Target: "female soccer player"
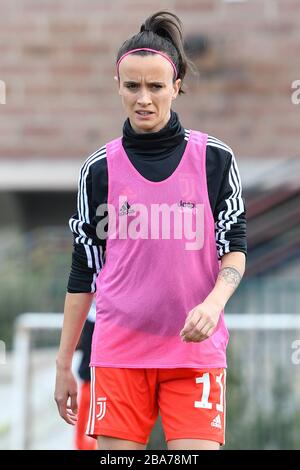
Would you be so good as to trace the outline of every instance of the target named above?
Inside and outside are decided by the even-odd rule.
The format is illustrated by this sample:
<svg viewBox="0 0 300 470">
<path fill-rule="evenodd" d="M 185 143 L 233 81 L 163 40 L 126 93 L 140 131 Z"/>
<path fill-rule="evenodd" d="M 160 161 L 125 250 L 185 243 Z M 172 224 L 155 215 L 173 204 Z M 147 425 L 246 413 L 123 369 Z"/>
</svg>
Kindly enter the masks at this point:
<svg viewBox="0 0 300 470">
<path fill-rule="evenodd" d="M 226 347 L 228 342 L 228 333 L 224 320 L 224 307 L 244 275 L 246 254 L 246 230 L 245 211 L 238 168 L 232 150 L 223 142 L 200 131 L 183 128 L 176 112 L 171 109 L 172 101 L 183 92 L 183 80 L 190 63 L 184 52 L 181 20 L 170 12 L 160 11 L 147 18 L 138 33 L 123 43 L 117 55 L 115 77 L 127 118 L 123 127 L 123 135 L 107 143 L 89 157 L 82 166 L 79 179 L 77 212 L 69 221 L 75 239 L 72 265 L 65 302 L 65 316 L 57 362 L 56 400 L 60 414 L 67 423 L 75 424 L 77 408 L 77 387 L 70 368 L 73 352 L 96 290 L 96 320 L 92 344 L 91 363 L 91 398 L 87 434 L 98 439 L 98 449 L 145 449 L 152 428 L 160 412 L 168 449 L 217 449 L 224 444 Z"/>
</svg>

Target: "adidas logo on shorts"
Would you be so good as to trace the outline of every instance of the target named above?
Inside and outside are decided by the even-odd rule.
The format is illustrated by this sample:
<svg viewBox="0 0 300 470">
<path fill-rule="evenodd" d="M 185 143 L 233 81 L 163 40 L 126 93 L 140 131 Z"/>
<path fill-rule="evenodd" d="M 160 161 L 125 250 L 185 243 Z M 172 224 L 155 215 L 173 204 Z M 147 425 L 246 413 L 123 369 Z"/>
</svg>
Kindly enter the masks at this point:
<svg viewBox="0 0 300 470">
<path fill-rule="evenodd" d="M 222 426 L 221 425 L 221 419 L 219 413 L 211 422 L 211 426 L 213 427 L 220 428 L 220 430 Z"/>
</svg>

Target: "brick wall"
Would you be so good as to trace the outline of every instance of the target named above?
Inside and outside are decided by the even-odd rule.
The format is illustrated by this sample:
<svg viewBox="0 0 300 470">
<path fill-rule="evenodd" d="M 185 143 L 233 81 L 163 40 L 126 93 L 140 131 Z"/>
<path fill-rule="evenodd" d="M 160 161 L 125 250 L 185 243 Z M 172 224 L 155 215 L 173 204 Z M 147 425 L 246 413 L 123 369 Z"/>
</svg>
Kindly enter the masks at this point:
<svg viewBox="0 0 300 470">
<path fill-rule="evenodd" d="M 6 104 L 0 104 L 0 158 L 58 158 L 82 159 L 109 140 L 120 135 L 125 117 L 113 77 L 116 52 L 125 39 L 138 32 L 141 22 L 151 13 L 162 8 L 175 12 L 182 19 L 186 35 L 206 35 L 210 47 L 205 56 L 193 58 L 200 70 L 200 78 L 187 77 L 188 93 L 176 100 L 174 107 L 185 126 L 207 132 L 227 142 L 240 158 L 254 156 L 260 158 L 299 156 L 300 105 L 293 105 L 291 101 L 291 83 L 300 77 L 299 61 L 300 43 L 300 0 L 251 0 L 239 3 L 229 3 L 218 0 L 150 1 L 122 0 L 2 0 L 0 16 L 0 79 L 6 82 Z"/>
</svg>

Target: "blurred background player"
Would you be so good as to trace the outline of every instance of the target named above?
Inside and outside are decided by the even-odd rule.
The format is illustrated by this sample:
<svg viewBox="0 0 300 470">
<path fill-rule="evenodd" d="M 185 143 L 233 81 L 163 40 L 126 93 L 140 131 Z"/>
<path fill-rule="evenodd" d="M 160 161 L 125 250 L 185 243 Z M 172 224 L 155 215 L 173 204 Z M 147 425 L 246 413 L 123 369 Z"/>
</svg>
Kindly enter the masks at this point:
<svg viewBox="0 0 300 470">
<path fill-rule="evenodd" d="M 86 435 L 86 430 L 89 416 L 90 398 L 90 369 L 89 364 L 90 360 L 92 336 L 93 334 L 96 315 L 96 311 L 95 298 L 92 304 L 79 341 L 78 348 L 82 353 L 81 359 L 78 370 L 78 374 L 81 380 L 78 386 L 78 419 L 74 431 L 74 441 L 75 449 L 80 450 L 97 450 L 97 442 L 92 438 Z"/>
</svg>

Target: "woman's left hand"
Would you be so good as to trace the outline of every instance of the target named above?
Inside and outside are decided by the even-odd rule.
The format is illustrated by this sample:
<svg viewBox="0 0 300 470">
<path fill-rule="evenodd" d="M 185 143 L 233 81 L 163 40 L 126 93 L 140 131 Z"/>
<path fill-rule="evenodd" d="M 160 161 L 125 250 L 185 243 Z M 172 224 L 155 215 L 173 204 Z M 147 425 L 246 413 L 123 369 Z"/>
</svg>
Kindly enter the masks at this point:
<svg viewBox="0 0 300 470">
<path fill-rule="evenodd" d="M 214 331 L 217 325 L 222 308 L 220 304 L 212 300 L 206 299 L 203 303 L 199 304 L 190 311 L 186 319 L 185 324 L 183 328 L 180 333 L 182 341 L 189 342 L 200 342 L 210 337 Z"/>
</svg>

